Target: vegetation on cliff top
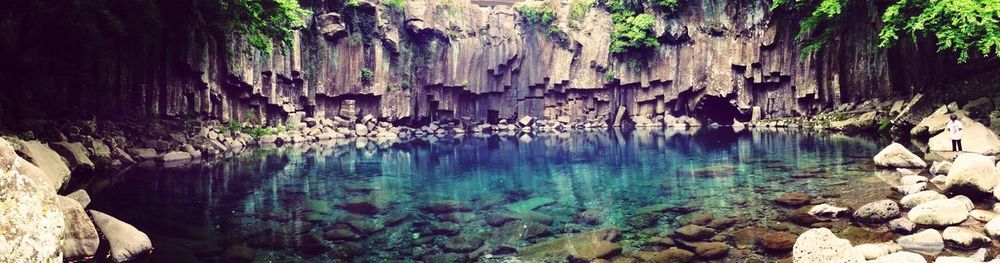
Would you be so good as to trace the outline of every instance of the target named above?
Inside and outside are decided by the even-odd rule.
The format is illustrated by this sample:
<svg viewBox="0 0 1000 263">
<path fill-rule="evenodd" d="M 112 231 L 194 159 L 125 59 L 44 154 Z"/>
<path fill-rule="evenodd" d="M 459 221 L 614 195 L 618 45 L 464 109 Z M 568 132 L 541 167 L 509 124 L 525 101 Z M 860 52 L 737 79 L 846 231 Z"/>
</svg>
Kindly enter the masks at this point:
<svg viewBox="0 0 1000 263">
<path fill-rule="evenodd" d="M 882 14 L 883 27 L 879 35 L 881 48 L 889 47 L 902 37 L 917 39 L 923 37 L 932 37 L 937 40 L 938 51 L 952 51 L 958 53 L 958 62 L 968 61 L 971 52 L 977 52 L 984 56 L 1000 56 L 1000 1 L 990 0 L 896 0 Z M 772 9 L 784 8 L 796 12 L 806 12 L 796 39 L 804 46 L 804 55 L 821 49 L 826 46 L 833 37 L 840 32 L 840 25 L 844 23 L 845 12 L 853 0 L 775 0 L 772 5 Z"/>
</svg>

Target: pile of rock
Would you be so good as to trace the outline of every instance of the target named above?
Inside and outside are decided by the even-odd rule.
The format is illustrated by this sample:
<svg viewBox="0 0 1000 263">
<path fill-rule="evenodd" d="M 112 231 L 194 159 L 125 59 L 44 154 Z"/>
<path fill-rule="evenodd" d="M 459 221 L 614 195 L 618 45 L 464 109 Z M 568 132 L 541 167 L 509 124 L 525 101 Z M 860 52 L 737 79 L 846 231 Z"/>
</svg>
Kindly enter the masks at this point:
<svg viewBox="0 0 1000 263">
<path fill-rule="evenodd" d="M 995 158 L 975 153 L 965 153 L 957 156 L 954 163 L 943 161 L 933 162 L 928 176 L 914 171 L 900 168 L 925 168 L 927 163 L 901 145 L 893 143 L 873 158 L 878 166 L 900 175 L 888 183 L 903 196 L 898 203 L 891 199 L 881 200 L 865 204 L 853 212 L 852 219 L 874 230 L 884 226 L 901 236 L 886 243 L 862 244 L 852 245 L 850 241 L 838 238 L 828 228 L 813 228 L 800 235 L 796 241 L 793 256 L 795 262 L 864 262 L 869 259 L 878 262 L 925 262 L 924 257 L 937 257 L 937 262 L 983 262 L 986 258 L 993 239 L 1000 236 L 1000 221 L 997 217 L 997 211 L 977 209 L 977 205 L 970 196 L 987 199 L 984 203 L 994 203 L 1000 196 L 1000 168 Z M 954 253 L 967 256 L 938 256 L 947 248 Z M 964 251 L 975 252 L 970 255 Z M 932 174 L 935 178 L 928 180 Z"/>
<path fill-rule="evenodd" d="M 6 207 L 0 221 L 0 262 L 62 262 L 64 257 L 68 260 L 85 260 L 105 256 L 97 254 L 102 242 L 106 241 L 110 251 L 109 258 L 114 262 L 123 262 L 135 259 L 149 253 L 152 249 L 152 244 L 147 236 L 130 225 L 105 214 L 94 210 L 83 211 L 90 200 L 85 191 L 80 190 L 67 196 L 57 195 L 55 186 L 51 182 L 45 171 L 17 154 L 14 146 L 4 139 L 0 137 L 0 189 L 0 206 Z"/>
</svg>

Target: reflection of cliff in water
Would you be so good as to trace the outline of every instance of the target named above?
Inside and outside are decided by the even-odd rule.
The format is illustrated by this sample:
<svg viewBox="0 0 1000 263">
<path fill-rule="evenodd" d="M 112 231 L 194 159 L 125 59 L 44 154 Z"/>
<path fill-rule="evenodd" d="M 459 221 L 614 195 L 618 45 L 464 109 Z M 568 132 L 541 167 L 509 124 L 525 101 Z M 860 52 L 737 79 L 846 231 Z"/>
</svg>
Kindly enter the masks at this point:
<svg viewBox="0 0 1000 263">
<path fill-rule="evenodd" d="M 399 144 L 347 141 L 256 150 L 216 161 L 173 167 L 138 167 L 108 181 L 93 184 L 94 208 L 112 213 L 146 231 L 160 252 L 153 257 L 174 257 L 187 254 L 211 258 L 227 246 L 241 244 L 276 257 L 297 260 L 323 258 L 385 259 L 418 258 L 426 256 L 414 248 L 443 246 L 444 239 L 454 234 L 482 236 L 487 246 L 521 246 L 544 240 L 547 236 L 614 226 L 620 228 L 629 242 L 641 245 L 643 237 L 634 235 L 646 229 L 673 229 L 694 210 L 739 218 L 741 227 L 762 224 L 785 214 L 771 207 L 774 196 L 786 191 L 820 192 L 829 185 L 850 179 L 847 172 L 861 171 L 868 158 L 853 158 L 852 154 L 872 155 L 878 150 L 871 141 L 835 139 L 829 135 L 798 131 L 738 131 L 727 127 L 690 130 L 637 130 L 540 134 L 515 137 L 443 137 L 433 144 L 420 140 Z M 514 220 L 527 214 L 506 214 L 525 206 L 534 220 L 544 220 L 538 236 L 522 237 L 488 223 L 500 216 Z M 639 209 L 652 205 L 672 207 L 660 217 L 644 217 Z M 436 213 L 444 201 L 460 206 L 453 215 Z M 582 211 L 587 211 L 588 224 L 579 222 Z M 353 247 L 368 247 L 372 250 L 349 250 Z"/>
</svg>

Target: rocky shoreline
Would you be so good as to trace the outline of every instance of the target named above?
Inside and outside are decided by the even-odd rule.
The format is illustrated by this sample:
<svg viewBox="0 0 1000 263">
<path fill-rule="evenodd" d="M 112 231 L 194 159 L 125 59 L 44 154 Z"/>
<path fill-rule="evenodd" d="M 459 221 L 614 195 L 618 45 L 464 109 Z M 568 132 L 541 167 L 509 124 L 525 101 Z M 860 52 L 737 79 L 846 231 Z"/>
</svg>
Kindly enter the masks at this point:
<svg viewBox="0 0 1000 263">
<path fill-rule="evenodd" d="M 141 124 L 137 122 L 83 121 L 55 123 L 35 122 L 13 136 L 4 136 L 0 144 L 1 183 L 11 190 L 0 194 L 15 202 L 4 204 L 18 209 L 3 224 L 9 226 L 4 234 L 10 240 L 45 240 L 64 243 L 60 246 L 38 245 L 31 251 L 4 250 L 7 260 L 58 261 L 109 257 L 115 262 L 126 261 L 151 252 L 152 244 L 140 230 L 99 211 L 85 210 L 91 199 L 82 187 L 95 178 L 111 176 L 136 164 L 181 164 L 191 160 L 204 160 L 236 154 L 250 147 L 316 143 L 349 139 L 364 144 L 387 145 L 415 140 L 435 141 L 443 137 L 470 134 L 474 136 L 510 136 L 529 139 L 535 133 L 561 133 L 571 130 L 603 130 L 624 125 L 645 128 L 689 129 L 702 126 L 701 122 L 690 117 L 655 116 L 657 121 L 646 118 L 625 118 L 622 113 L 610 118 L 576 121 L 565 118 L 546 120 L 526 116 L 515 120 L 500 120 L 495 124 L 453 120 L 437 121 L 418 127 L 397 126 L 369 115 L 358 118 L 352 107 L 343 107 L 340 115 L 329 118 L 291 118 L 283 126 L 264 127 L 248 122 L 223 124 L 217 121 L 163 120 Z M 921 159 L 897 143 L 889 146 L 873 160 L 880 167 L 897 168 L 876 172 L 899 193 L 897 197 L 868 204 L 853 209 L 832 203 L 814 204 L 817 200 L 814 195 L 793 193 L 775 200 L 780 206 L 794 209 L 788 217 L 790 223 L 817 228 L 795 235 L 786 231 L 743 230 L 748 239 L 736 243 L 760 249 L 766 254 L 787 254 L 796 243 L 793 255 L 797 262 L 824 262 L 855 257 L 840 252 L 860 250 L 866 259 L 910 257 L 908 250 L 938 255 L 945 247 L 943 261 L 958 255 L 967 256 L 964 250 L 988 246 L 995 234 L 1000 234 L 1000 221 L 990 230 L 992 219 L 998 211 L 988 207 L 995 200 L 981 197 L 990 194 L 1000 177 L 981 182 L 974 176 L 965 176 L 997 168 L 991 157 L 967 154 L 950 163 L 951 155 L 938 153 L 944 147 L 939 136 L 930 138 L 929 143 L 913 145 L 931 151 Z M 734 122 L 733 128 L 808 128 L 847 132 L 871 131 L 878 122 L 876 116 L 889 116 L 893 128 L 911 126 L 910 133 L 915 136 L 941 133 L 947 113 L 957 113 L 962 116 L 971 138 L 966 143 L 968 150 L 988 155 L 1000 153 L 1000 141 L 990 128 L 966 116 L 974 108 L 945 105 L 916 122 L 913 116 L 928 104 L 919 95 L 911 99 L 888 102 L 871 101 L 858 105 L 847 105 L 830 112 L 808 117 L 758 120 L 757 113 L 749 123 Z M 645 261 L 725 258 L 731 245 L 714 240 L 713 219 L 691 221 L 663 240 L 670 249 L 636 258 Z M 853 242 L 864 242 L 847 238 L 846 245 L 827 228 L 841 231 L 859 228 L 880 233 L 890 229 L 901 236 L 894 242 L 849 246 Z M 588 234 L 599 235 L 613 246 L 599 248 L 606 253 L 584 257 L 596 259 L 615 253 L 614 230 L 602 230 Z M 838 242 L 838 247 L 811 247 L 812 240 Z M 921 243 L 935 234 L 941 236 L 942 245 Z M 110 250 L 98 251 L 99 244 L 110 244 Z M 959 189 L 969 196 L 952 193 L 949 189 Z M 968 163 L 979 163 L 982 167 L 966 168 Z M 47 231 L 23 231 L 37 226 Z M 552 242 L 573 242 L 573 237 Z M 845 220 L 861 226 L 847 226 Z M 41 215 L 49 220 L 36 220 Z M 989 169 L 982 165 L 991 162 Z"/>
</svg>

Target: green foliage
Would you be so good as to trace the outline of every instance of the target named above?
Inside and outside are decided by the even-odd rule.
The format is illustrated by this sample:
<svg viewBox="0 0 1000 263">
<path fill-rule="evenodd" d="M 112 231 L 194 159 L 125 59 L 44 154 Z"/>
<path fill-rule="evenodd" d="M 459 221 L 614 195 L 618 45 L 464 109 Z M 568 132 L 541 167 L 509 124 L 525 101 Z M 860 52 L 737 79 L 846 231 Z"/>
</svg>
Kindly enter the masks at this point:
<svg viewBox="0 0 1000 263">
<path fill-rule="evenodd" d="M 261 125 L 254 125 L 253 127 L 249 129 L 247 133 L 253 138 L 256 140 L 263 136 L 272 135 L 274 134 L 274 131 Z"/>
<path fill-rule="evenodd" d="M 891 124 L 891 120 L 889 119 L 884 119 L 880 124 L 878 128 L 878 131 L 887 131 Z"/>
<path fill-rule="evenodd" d="M 836 34 L 840 32 L 843 16 L 843 12 L 847 7 L 851 0 L 776 0 L 772 3 L 771 10 L 785 9 L 786 11 L 808 13 L 800 24 L 800 29 L 795 38 L 796 42 L 803 47 L 801 56 L 804 58 L 826 47 Z"/>
<path fill-rule="evenodd" d="M 358 7 L 360 4 L 359 0 L 347 0 L 345 4 L 348 7 Z"/>
<path fill-rule="evenodd" d="M 912 39 L 928 36 L 934 37 L 937 41 L 938 51 L 953 51 L 958 53 L 958 62 L 966 62 L 970 56 L 970 52 L 978 52 L 985 56 L 1000 56 L 1000 1 L 992 0 L 895 0 L 885 11 L 882 16 L 884 25 L 879 35 L 880 47 L 887 48 L 897 41 L 904 34 Z M 844 23 L 843 18 L 851 0 L 775 0 L 772 4 L 772 9 L 784 8 L 789 11 L 807 13 L 801 24 L 801 28 L 796 38 L 803 47 L 803 55 L 823 49 L 841 30 L 840 25 Z"/>
<path fill-rule="evenodd" d="M 614 72 L 610 70 L 606 70 L 604 74 L 604 79 L 606 82 L 610 82 L 614 80 L 615 74 Z"/>
<path fill-rule="evenodd" d="M 677 9 L 680 5 L 680 0 L 654 0 L 654 3 L 659 7 L 669 12 L 672 12 L 677 10 Z"/>
<path fill-rule="evenodd" d="M 572 0 L 570 3 L 570 10 L 569 19 L 568 23 L 571 28 L 577 28 L 579 23 L 582 23 L 586 17 L 589 11 L 595 4 L 595 0 Z"/>
<path fill-rule="evenodd" d="M 557 10 L 559 3 L 555 1 L 547 1 L 541 4 L 533 4 L 519 3 L 514 5 L 515 9 L 520 13 L 525 23 L 532 27 L 544 30 L 547 34 L 558 34 L 562 32 L 555 23 L 558 18 L 557 14 Z"/>
<path fill-rule="evenodd" d="M 397 10 L 403 10 L 405 7 L 405 0 L 387 0 L 383 3 L 388 6 L 393 8 Z M 356 1 L 358 0 L 354 0 L 352 1 Z"/>
<path fill-rule="evenodd" d="M 400 84 L 401 88 L 404 89 L 409 89 L 410 85 L 410 82 L 407 80 L 402 80 Z"/>
<path fill-rule="evenodd" d="M 370 83 L 373 79 L 374 77 L 374 73 L 371 69 L 367 68 L 362 68 L 361 71 L 361 81 L 366 83 Z"/>
<path fill-rule="evenodd" d="M 887 8 L 883 16 L 884 27 L 879 36 L 881 41 L 879 46 L 887 47 L 899 39 L 900 34 L 909 34 L 914 40 L 920 36 L 931 35 L 937 39 L 938 51 L 948 50 L 958 52 L 958 62 L 964 62 L 968 60 L 970 51 L 977 51 L 985 56 L 1000 56 L 1000 1 L 990 0 L 900 0 Z"/>
<path fill-rule="evenodd" d="M 225 31 L 237 32 L 245 36 L 250 45 L 268 54 L 273 51 L 272 39 L 278 41 L 284 45 L 290 45 L 293 37 L 294 30 L 305 26 L 305 18 L 311 14 L 299 5 L 297 0 L 220 0 Z"/>
<path fill-rule="evenodd" d="M 653 16 L 648 14 L 636 14 L 631 11 L 613 13 L 613 27 L 611 37 L 610 52 L 619 54 L 642 49 L 654 48 L 659 47 L 660 44 L 656 38 L 653 29 L 655 22 Z"/>
</svg>

